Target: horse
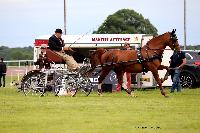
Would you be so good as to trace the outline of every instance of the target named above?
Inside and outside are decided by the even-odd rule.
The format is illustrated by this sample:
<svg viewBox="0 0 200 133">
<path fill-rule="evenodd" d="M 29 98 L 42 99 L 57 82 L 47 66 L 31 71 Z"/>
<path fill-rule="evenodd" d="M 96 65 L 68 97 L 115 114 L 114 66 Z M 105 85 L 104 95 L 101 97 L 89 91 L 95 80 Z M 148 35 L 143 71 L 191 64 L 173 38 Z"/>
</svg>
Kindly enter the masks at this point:
<svg viewBox="0 0 200 133">
<path fill-rule="evenodd" d="M 108 50 L 102 48 L 95 51 L 89 55 L 89 57 L 91 65 L 91 70 L 88 72 L 90 73 L 97 67 L 102 67 L 100 76 L 98 79 L 99 83 L 98 84 L 98 95 L 102 95 L 101 85 L 103 81 L 110 71 L 110 70 L 114 70 L 117 76 L 118 82 L 121 86 L 122 84 L 123 76 L 124 72 L 133 73 L 138 73 L 151 71 L 154 77 L 158 84 L 162 95 L 166 97 L 168 97 L 165 91 L 162 86 L 162 82 L 164 82 L 164 80 L 159 78 L 158 70 L 161 70 L 166 69 L 168 74 L 169 70 L 168 66 L 161 65 L 162 59 L 162 55 L 164 51 L 164 49 L 168 46 L 173 50 L 180 50 L 180 48 L 177 37 L 175 33 L 176 29 L 171 32 L 167 32 L 154 38 L 147 42 L 147 44 L 140 48 L 136 50 L 112 50 L 108 51 Z M 127 93 L 133 96 L 135 96 L 133 91 L 130 89 L 126 89 Z M 165 78 L 163 79 L 166 79 L 166 75 Z"/>
</svg>

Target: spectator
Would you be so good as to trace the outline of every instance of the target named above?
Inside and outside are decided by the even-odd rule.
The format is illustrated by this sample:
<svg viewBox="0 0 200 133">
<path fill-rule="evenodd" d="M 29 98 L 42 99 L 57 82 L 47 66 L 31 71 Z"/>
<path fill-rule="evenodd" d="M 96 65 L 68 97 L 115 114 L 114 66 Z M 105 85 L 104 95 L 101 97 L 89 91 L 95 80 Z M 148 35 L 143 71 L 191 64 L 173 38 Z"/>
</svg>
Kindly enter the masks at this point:
<svg viewBox="0 0 200 133">
<path fill-rule="evenodd" d="M 5 78 L 7 70 L 7 67 L 5 63 L 4 64 L 4 60 L 2 57 L 0 60 L 0 88 L 2 85 L 2 77 L 3 79 L 3 87 L 5 87 Z"/>
<path fill-rule="evenodd" d="M 177 92 L 181 92 L 182 86 L 181 88 L 180 80 L 180 76 L 181 68 L 186 64 L 186 60 L 185 53 L 180 50 L 175 50 L 173 54 L 170 58 L 171 59 L 170 62 L 170 70 L 171 78 L 173 83 L 171 89 L 171 91 L 169 92 L 173 93 L 176 88 L 177 90 Z"/>
<path fill-rule="evenodd" d="M 53 34 L 49 39 L 49 41 L 48 46 L 49 44 L 49 49 L 50 49 L 55 52 L 63 58 L 68 66 L 69 70 L 70 70 L 74 71 L 79 69 L 79 64 L 76 62 L 71 54 L 74 51 L 69 47 L 64 47 L 64 43 L 61 37 L 62 35 L 62 30 L 60 29 L 56 29 L 54 36 Z M 63 50 L 67 51 L 67 54 L 63 52 L 65 51 Z"/>
</svg>

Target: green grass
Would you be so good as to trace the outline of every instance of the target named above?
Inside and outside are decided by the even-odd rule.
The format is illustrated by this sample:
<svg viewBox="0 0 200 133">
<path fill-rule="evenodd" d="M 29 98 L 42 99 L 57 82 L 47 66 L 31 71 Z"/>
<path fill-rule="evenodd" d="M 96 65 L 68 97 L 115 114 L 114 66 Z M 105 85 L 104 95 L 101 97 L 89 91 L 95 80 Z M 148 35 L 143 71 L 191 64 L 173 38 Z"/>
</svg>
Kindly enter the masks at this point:
<svg viewBox="0 0 200 133">
<path fill-rule="evenodd" d="M 200 89 L 187 89 L 180 93 L 170 94 L 170 98 L 164 98 L 158 90 L 142 91 L 136 91 L 138 96 L 137 98 L 128 97 L 126 93 L 107 93 L 102 97 L 97 96 L 95 92 L 88 97 L 83 96 L 79 94 L 77 97 L 56 97 L 50 94 L 44 97 L 33 95 L 24 96 L 22 93 L 18 93 L 15 88 L 0 88 L 0 133 L 141 133 L 152 133 L 156 132 L 163 133 L 200 133 Z"/>
</svg>

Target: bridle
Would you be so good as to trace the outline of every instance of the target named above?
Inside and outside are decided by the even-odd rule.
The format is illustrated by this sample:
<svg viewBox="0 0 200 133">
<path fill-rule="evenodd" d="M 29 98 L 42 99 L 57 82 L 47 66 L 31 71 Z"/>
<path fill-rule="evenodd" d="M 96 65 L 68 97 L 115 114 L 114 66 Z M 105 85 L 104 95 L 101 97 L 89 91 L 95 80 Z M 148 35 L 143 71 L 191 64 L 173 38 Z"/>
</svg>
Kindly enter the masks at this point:
<svg viewBox="0 0 200 133">
<path fill-rule="evenodd" d="M 140 56 L 142 56 L 141 49 L 144 49 L 145 51 L 145 52 L 147 59 L 150 59 L 155 57 L 162 58 L 163 54 L 163 51 L 167 49 L 152 48 L 150 48 L 149 44 L 150 46 L 149 42 L 145 45 L 143 45 L 145 46 L 137 50 L 137 53 L 138 57 L 142 59 Z M 175 30 L 174 30 L 170 33 L 169 31 L 170 36 L 170 40 L 163 45 L 168 46 L 170 46 L 166 43 L 171 43 L 170 41 L 172 41 L 172 47 L 171 49 L 174 51 L 176 47 L 176 43 L 178 39 L 177 38 L 176 33 L 175 35 Z M 149 51 L 154 51 L 153 52 L 155 54 L 150 55 L 149 52 Z M 152 52 L 150 52 L 151 54 Z"/>
<path fill-rule="evenodd" d="M 90 63 L 91 63 L 91 58 L 93 63 L 96 60 L 95 57 L 98 58 L 96 53 L 95 53 L 97 50 L 92 53 L 92 52 L 89 58 L 90 59 Z M 104 51 L 102 52 L 102 55 L 108 51 L 105 48 Z M 99 63 L 102 64 L 101 61 Z M 97 66 L 99 66 L 98 64 Z M 94 57 L 94 56 L 96 56 Z M 96 65 L 95 65 L 96 66 Z"/>
</svg>

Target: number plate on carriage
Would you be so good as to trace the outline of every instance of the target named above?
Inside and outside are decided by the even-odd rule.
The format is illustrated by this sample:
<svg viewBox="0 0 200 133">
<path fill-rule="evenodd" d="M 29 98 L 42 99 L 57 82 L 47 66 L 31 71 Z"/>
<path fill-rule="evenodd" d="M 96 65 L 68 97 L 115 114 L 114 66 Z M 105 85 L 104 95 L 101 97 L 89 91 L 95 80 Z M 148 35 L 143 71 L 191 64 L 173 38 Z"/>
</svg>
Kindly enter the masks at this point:
<svg viewBox="0 0 200 133">
<path fill-rule="evenodd" d="M 143 81 L 150 82 L 150 78 L 141 78 L 140 81 Z"/>
</svg>

